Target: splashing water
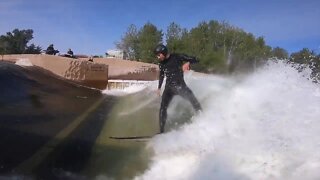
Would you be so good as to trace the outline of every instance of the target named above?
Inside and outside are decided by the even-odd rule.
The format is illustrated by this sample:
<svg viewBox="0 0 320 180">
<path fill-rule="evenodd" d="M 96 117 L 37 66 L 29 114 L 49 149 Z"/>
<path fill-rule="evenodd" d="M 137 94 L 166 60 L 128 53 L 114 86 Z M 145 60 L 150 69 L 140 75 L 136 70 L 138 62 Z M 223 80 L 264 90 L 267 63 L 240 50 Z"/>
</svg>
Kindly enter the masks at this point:
<svg viewBox="0 0 320 180">
<path fill-rule="evenodd" d="M 201 102 L 204 110 L 200 115 L 193 117 L 192 122 L 181 127 L 154 138 L 149 142 L 148 146 L 154 153 L 150 167 L 142 174 L 134 179 L 278 179 L 320 179 L 320 118 L 320 86 L 307 78 L 311 74 L 308 70 L 300 72 L 284 62 L 272 62 L 247 77 L 226 77 L 212 76 L 202 77 L 186 76 L 187 83 Z"/>
</svg>

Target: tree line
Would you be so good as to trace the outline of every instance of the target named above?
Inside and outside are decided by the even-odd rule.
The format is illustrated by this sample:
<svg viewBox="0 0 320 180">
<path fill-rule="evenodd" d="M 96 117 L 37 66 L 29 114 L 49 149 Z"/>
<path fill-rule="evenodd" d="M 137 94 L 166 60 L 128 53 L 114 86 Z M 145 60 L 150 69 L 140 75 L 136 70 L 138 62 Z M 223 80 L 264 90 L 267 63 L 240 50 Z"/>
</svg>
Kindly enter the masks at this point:
<svg viewBox="0 0 320 180">
<path fill-rule="evenodd" d="M 272 48 L 266 44 L 263 37 L 256 37 L 252 34 L 244 31 L 225 22 L 212 21 L 199 23 L 197 27 L 192 28 L 188 30 L 173 22 L 169 24 L 165 33 L 149 22 L 139 29 L 134 24 L 130 25 L 120 41 L 116 43 L 118 49 L 122 50 L 127 54 L 127 58 L 131 60 L 137 60 L 150 63 L 157 63 L 153 53 L 153 49 L 157 44 L 162 43 L 166 44 L 170 51 L 174 53 L 187 53 L 196 57 L 199 58 L 200 62 L 195 68 L 199 71 L 211 73 L 218 73 L 231 72 L 237 69 L 251 69 L 263 63 L 267 59 L 271 57 L 284 58 L 288 58 L 288 54 L 287 51 L 280 47 Z"/>
<path fill-rule="evenodd" d="M 299 71 L 305 69 L 305 68 L 309 68 L 311 71 L 311 76 L 310 78 L 315 82 L 319 83 L 320 81 L 320 54 L 316 54 L 316 52 L 307 48 L 304 48 L 298 52 L 296 52 L 291 54 L 289 59 L 289 63 L 293 63 L 295 66 Z"/>
<path fill-rule="evenodd" d="M 23 30 L 15 29 L 11 32 L 7 32 L 6 35 L 1 35 L 0 38 L 0 53 L 1 55 L 6 54 L 40 54 L 42 50 L 41 46 L 37 46 L 33 43 L 29 45 L 28 44 L 33 38 L 33 30 L 31 29 Z"/>
<path fill-rule="evenodd" d="M 141 61 L 149 63 L 158 63 L 152 51 L 156 45 L 160 43 L 166 44 L 169 49 L 172 53 L 186 53 L 197 57 L 201 62 L 193 67 L 195 70 L 208 73 L 228 73 L 240 70 L 251 70 L 260 65 L 265 63 L 268 59 L 287 59 L 291 62 L 295 62 L 301 57 L 305 57 L 306 51 L 311 54 L 316 58 L 320 58 L 315 53 L 307 49 L 296 52 L 290 55 L 286 50 L 280 47 L 271 47 L 267 45 L 263 37 L 256 37 L 251 33 L 246 32 L 241 29 L 224 22 L 220 22 L 213 20 L 207 22 L 205 21 L 200 23 L 195 27 L 188 30 L 182 27 L 178 24 L 174 22 L 170 23 L 165 32 L 149 22 L 138 29 L 136 25 L 131 24 L 126 31 L 119 42 L 116 43 L 117 48 L 125 52 L 127 59 Z M 312 60 L 308 58 L 303 60 L 303 64 Z"/>
</svg>

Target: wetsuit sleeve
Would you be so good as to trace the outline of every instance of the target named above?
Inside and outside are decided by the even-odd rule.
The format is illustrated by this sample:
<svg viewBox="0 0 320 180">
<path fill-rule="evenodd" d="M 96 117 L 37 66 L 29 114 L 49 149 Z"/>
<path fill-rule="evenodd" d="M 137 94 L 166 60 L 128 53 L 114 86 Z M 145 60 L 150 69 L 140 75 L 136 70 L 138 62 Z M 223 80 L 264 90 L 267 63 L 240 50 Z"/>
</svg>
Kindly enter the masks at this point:
<svg viewBox="0 0 320 180">
<path fill-rule="evenodd" d="M 162 85 L 164 78 L 164 71 L 161 65 L 159 65 L 159 71 L 160 69 L 159 76 L 159 80 L 158 89 L 160 89 Z"/>
<path fill-rule="evenodd" d="M 180 60 L 183 61 L 189 62 L 191 64 L 198 63 L 199 62 L 196 57 L 190 56 L 184 54 L 180 54 Z"/>
</svg>

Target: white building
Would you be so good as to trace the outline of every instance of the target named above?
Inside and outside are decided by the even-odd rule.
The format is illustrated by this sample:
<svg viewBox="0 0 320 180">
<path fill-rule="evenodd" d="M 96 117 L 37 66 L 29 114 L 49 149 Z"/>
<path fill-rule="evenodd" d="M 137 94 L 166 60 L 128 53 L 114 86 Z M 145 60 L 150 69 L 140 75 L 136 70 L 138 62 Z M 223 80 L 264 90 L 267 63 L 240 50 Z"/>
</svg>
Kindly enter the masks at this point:
<svg viewBox="0 0 320 180">
<path fill-rule="evenodd" d="M 114 58 L 125 59 L 125 55 L 124 51 L 116 49 L 112 49 L 114 50 L 108 50 L 106 54 L 106 56 L 110 58 L 110 57 Z"/>
</svg>

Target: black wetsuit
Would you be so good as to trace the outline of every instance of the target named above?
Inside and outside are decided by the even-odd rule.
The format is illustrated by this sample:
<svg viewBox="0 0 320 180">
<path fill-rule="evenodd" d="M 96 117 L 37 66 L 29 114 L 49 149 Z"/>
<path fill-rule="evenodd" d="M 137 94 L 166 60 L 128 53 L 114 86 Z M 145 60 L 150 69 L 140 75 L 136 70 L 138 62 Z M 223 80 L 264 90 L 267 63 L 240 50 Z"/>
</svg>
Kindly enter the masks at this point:
<svg viewBox="0 0 320 180">
<path fill-rule="evenodd" d="M 184 62 L 190 62 L 190 64 L 197 63 L 196 58 L 188 56 L 181 54 L 170 54 L 169 58 L 166 59 L 160 62 L 159 67 L 160 68 L 159 81 L 158 89 L 160 89 L 162 85 L 165 75 L 166 77 L 166 83 L 162 98 L 161 106 L 159 114 L 160 129 L 160 133 L 164 132 L 165 123 L 167 118 L 167 110 L 168 106 L 172 99 L 174 95 L 179 95 L 186 99 L 190 101 L 194 109 L 198 111 L 202 109 L 200 104 L 196 98 L 193 93 L 187 86 L 184 80 L 182 66 Z"/>
</svg>

